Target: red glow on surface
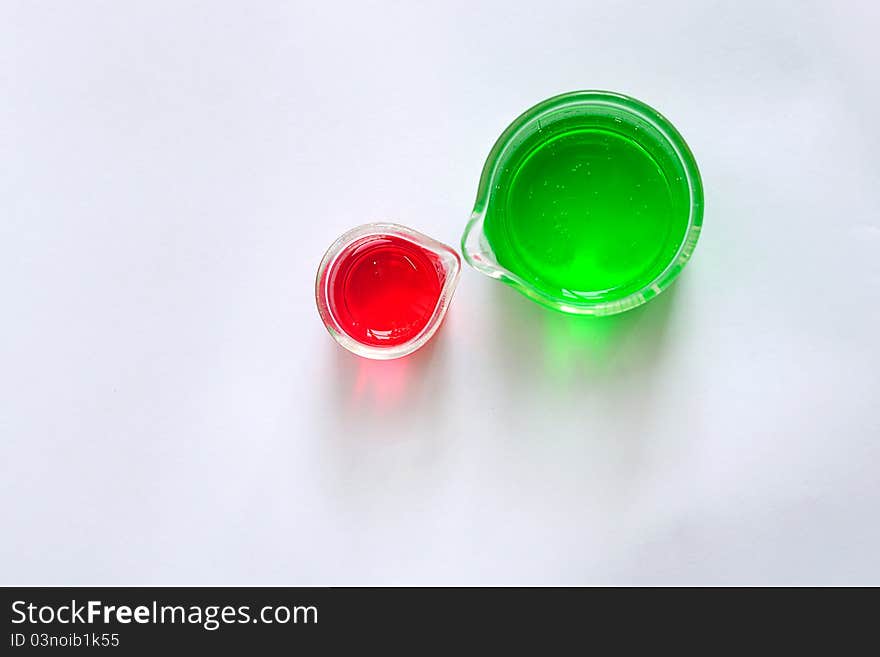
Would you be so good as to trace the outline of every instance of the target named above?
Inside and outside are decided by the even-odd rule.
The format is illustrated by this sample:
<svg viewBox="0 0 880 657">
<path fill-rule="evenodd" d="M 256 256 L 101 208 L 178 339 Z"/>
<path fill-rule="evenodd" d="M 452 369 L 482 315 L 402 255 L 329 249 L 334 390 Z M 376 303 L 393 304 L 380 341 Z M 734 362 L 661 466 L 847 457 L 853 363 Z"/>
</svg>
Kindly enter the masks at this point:
<svg viewBox="0 0 880 657">
<path fill-rule="evenodd" d="M 438 302 L 443 284 L 443 274 L 436 255 L 420 246 L 396 236 L 379 235 L 367 238 L 348 246 L 337 258 L 328 274 L 328 301 L 330 310 L 342 329 L 352 338 L 366 345 L 388 347 L 404 344 L 416 336 L 428 323 Z"/>
</svg>

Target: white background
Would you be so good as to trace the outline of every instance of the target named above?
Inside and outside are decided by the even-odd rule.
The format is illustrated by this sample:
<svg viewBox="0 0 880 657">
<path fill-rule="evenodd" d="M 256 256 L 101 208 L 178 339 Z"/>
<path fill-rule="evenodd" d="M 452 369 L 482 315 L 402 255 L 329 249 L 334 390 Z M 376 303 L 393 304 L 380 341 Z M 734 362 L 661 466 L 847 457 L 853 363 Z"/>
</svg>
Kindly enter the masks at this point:
<svg viewBox="0 0 880 657">
<path fill-rule="evenodd" d="M 0 582 L 7 584 L 459 584 L 504 583 L 603 584 L 880 583 L 880 260 L 879 9 L 871 2 L 367 2 L 108 2 L 0 2 L 0 493 Z M 586 87 L 633 94 L 666 114 L 689 141 L 701 168 L 706 194 L 705 226 L 694 258 L 670 293 L 627 315 L 600 321 L 556 315 L 466 267 L 446 323 L 431 345 L 402 362 L 370 363 L 340 350 L 320 323 L 313 300 L 314 271 L 326 247 L 345 229 L 372 220 L 397 220 L 457 247 L 491 143 L 518 113 L 548 96 Z"/>
</svg>

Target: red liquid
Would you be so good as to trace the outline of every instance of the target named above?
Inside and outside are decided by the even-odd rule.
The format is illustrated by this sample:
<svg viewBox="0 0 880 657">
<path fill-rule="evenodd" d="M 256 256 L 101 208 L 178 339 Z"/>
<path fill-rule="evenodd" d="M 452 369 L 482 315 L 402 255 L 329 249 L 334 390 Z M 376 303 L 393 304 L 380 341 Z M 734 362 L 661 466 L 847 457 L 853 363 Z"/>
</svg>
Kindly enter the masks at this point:
<svg viewBox="0 0 880 657">
<path fill-rule="evenodd" d="M 426 326 L 434 311 L 441 293 L 444 275 L 436 255 L 413 243 L 398 237 L 385 235 L 369 237 L 346 248 L 338 257 L 328 275 L 329 307 L 340 326 L 351 337 L 361 343 L 372 346 L 391 347 L 406 343 L 413 338 Z"/>
</svg>

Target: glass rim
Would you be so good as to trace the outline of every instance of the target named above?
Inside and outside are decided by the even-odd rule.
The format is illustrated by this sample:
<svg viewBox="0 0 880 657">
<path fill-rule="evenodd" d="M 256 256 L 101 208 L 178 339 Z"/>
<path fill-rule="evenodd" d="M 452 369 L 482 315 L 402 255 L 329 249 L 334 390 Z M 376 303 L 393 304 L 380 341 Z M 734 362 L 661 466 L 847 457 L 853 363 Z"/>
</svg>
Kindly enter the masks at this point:
<svg viewBox="0 0 880 657">
<path fill-rule="evenodd" d="M 668 288 L 689 260 L 699 237 L 702 225 L 704 204 L 701 176 L 693 154 L 684 139 L 671 122 L 656 110 L 637 99 L 615 92 L 596 90 L 585 90 L 565 93 L 547 99 L 526 110 L 507 127 L 496 141 L 484 164 L 472 213 L 461 239 L 461 248 L 465 261 L 483 274 L 508 284 L 527 297 L 547 307 L 567 313 L 599 316 L 615 314 L 642 305 Z M 484 223 L 493 188 L 508 149 L 518 137 L 543 118 L 562 109 L 587 108 L 606 107 L 646 122 L 660 135 L 674 154 L 685 175 L 683 182 L 687 189 L 689 200 L 689 211 L 687 228 L 676 253 L 660 273 L 645 285 L 622 298 L 608 301 L 584 299 L 579 301 L 552 296 L 498 263 L 484 233 Z"/>
<path fill-rule="evenodd" d="M 338 344 L 354 354 L 376 360 L 386 360 L 404 357 L 414 352 L 428 342 L 440 327 L 447 311 L 460 276 L 461 264 L 459 255 L 450 247 L 420 232 L 399 224 L 388 222 L 374 222 L 358 226 L 347 231 L 337 238 L 326 251 L 318 267 L 315 284 L 315 296 L 318 312 L 325 327 Z M 367 237 L 394 236 L 405 240 L 437 255 L 445 268 L 446 274 L 437 303 L 428 321 L 420 332 L 404 343 L 386 347 L 361 343 L 347 333 L 333 314 L 329 302 L 329 273 L 342 253 L 352 244 Z"/>
</svg>

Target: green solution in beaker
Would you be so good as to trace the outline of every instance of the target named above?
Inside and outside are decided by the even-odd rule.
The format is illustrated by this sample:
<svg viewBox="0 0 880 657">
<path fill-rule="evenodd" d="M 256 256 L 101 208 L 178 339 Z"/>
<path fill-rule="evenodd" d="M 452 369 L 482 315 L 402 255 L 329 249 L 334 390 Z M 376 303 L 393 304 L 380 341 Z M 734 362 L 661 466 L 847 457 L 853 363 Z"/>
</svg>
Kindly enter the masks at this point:
<svg viewBox="0 0 880 657">
<path fill-rule="evenodd" d="M 673 212 L 672 201 L 663 171 L 646 151 L 626 136 L 603 130 L 577 130 L 561 135 L 524 155 L 501 177 L 487 215 L 486 234 L 501 264 L 527 278 L 554 296 L 624 295 L 654 279 L 675 255 L 687 229 L 687 214 Z"/>
<path fill-rule="evenodd" d="M 467 261 L 482 271 L 508 283 L 539 303 L 564 311 L 589 314 L 611 314 L 637 306 L 666 288 L 685 264 L 697 240 L 702 217 L 702 190 L 693 156 L 674 128 L 654 110 L 631 98 L 607 92 L 574 92 L 545 101 L 518 118 L 500 138 L 486 164 L 472 219 L 462 240 Z M 481 247 L 480 231 L 491 250 Z"/>
</svg>

